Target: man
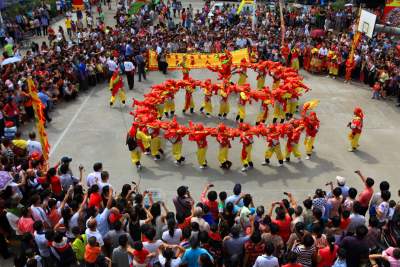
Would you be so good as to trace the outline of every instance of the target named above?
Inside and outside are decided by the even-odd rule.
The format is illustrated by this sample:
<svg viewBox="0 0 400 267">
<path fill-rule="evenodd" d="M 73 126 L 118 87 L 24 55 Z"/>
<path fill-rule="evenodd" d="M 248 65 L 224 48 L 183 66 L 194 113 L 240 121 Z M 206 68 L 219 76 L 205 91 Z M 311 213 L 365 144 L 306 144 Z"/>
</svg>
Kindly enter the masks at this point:
<svg viewBox="0 0 400 267">
<path fill-rule="evenodd" d="M 51 98 L 44 92 L 43 92 L 42 88 L 39 87 L 38 91 L 38 96 L 44 108 L 43 110 L 44 116 L 46 120 L 46 122 L 51 122 L 52 120 L 49 116 L 49 109 L 50 101 L 52 100 L 56 100 L 55 98 Z"/>
<path fill-rule="evenodd" d="M 118 241 L 119 246 L 114 249 L 112 253 L 112 266 L 119 267 L 127 267 L 131 266 L 130 261 L 130 255 L 127 250 L 128 246 L 128 236 L 126 233 L 119 236 Z"/>
<path fill-rule="evenodd" d="M 277 257 L 273 256 L 273 253 L 275 250 L 273 243 L 270 241 L 266 243 L 265 248 L 265 254 L 262 255 L 257 257 L 254 265 L 252 266 L 255 267 L 279 267 L 279 262 Z"/>
<path fill-rule="evenodd" d="M 132 59 L 131 57 L 127 57 L 123 64 L 124 66 L 124 70 L 127 78 L 129 90 L 132 90 L 134 87 L 134 79 L 135 67 L 132 61 Z"/>
<path fill-rule="evenodd" d="M 177 190 L 177 196 L 174 197 L 173 201 L 176 211 L 177 216 L 181 216 L 185 218 L 189 217 L 191 215 L 191 211 L 193 204 L 194 206 L 194 201 L 192 198 L 188 189 L 188 187 L 184 186 L 180 186 Z"/>
<path fill-rule="evenodd" d="M 29 156 L 30 156 L 35 152 L 40 153 L 38 154 L 42 155 L 42 148 L 41 143 L 35 140 L 36 136 L 36 133 L 34 132 L 30 132 L 29 135 L 29 139 L 27 142 L 27 148 Z"/>
<path fill-rule="evenodd" d="M 374 190 L 373 189 L 374 181 L 373 179 L 369 177 L 367 178 L 363 175 L 362 174 L 360 170 L 355 171 L 355 172 L 361 179 L 365 186 L 364 190 L 361 192 L 358 198 L 358 200 L 360 203 L 362 207 L 361 213 L 359 214 L 365 215 L 369 207 L 369 204 L 371 199 L 373 195 Z"/>
<path fill-rule="evenodd" d="M 241 233 L 241 226 L 238 224 L 236 224 L 231 228 L 230 235 L 224 238 L 223 243 L 223 250 L 225 253 L 225 261 L 227 264 L 227 266 L 241 266 L 240 264 L 244 255 L 244 244 L 251 238 L 248 236 L 242 236 Z"/>
<path fill-rule="evenodd" d="M 115 59 L 114 59 L 110 57 L 106 62 L 107 68 L 108 69 L 107 76 L 108 78 L 112 78 L 111 77 L 118 67 L 117 63 L 116 63 Z"/>
<path fill-rule="evenodd" d="M 131 160 L 131 161 L 136 167 L 139 171 L 142 167 L 141 162 L 140 162 L 142 150 L 140 148 L 138 144 L 138 141 L 150 142 L 152 137 L 147 135 L 139 129 L 136 125 L 132 125 L 131 129 L 130 130 L 127 135 L 126 144 L 127 145 L 130 152 Z"/>
<path fill-rule="evenodd" d="M 346 253 L 346 260 L 347 266 L 363 266 L 363 263 L 366 263 L 368 259 L 369 251 L 367 240 L 365 238 L 368 232 L 368 228 L 365 225 L 361 225 L 356 228 L 356 236 L 348 236 L 344 237 L 340 244 L 341 248 L 345 249 Z"/>
<path fill-rule="evenodd" d="M 263 166 L 271 164 L 270 163 L 270 159 L 274 153 L 275 153 L 279 163 L 279 166 L 283 166 L 283 155 L 281 151 L 280 140 L 280 134 L 275 125 L 272 125 L 269 132 L 267 136 L 267 149 L 265 152 L 265 160 L 262 164 Z"/>
<path fill-rule="evenodd" d="M 101 162 L 95 162 L 93 166 L 93 172 L 88 174 L 87 178 L 86 179 L 87 185 L 89 189 L 93 184 L 98 184 L 101 179 L 101 177 L 102 167 L 103 167 Z"/>
<path fill-rule="evenodd" d="M 320 123 L 318 118 L 315 112 L 311 112 L 309 116 L 307 116 L 303 119 L 306 130 L 306 136 L 304 142 L 306 150 L 306 155 L 307 153 L 306 159 L 310 159 L 314 148 L 314 143 L 316 135 L 318 132 Z"/>
<path fill-rule="evenodd" d="M 146 64 L 145 59 L 141 53 L 139 53 L 139 54 L 135 56 L 135 60 L 137 65 L 138 71 L 138 81 L 141 82 L 142 80 L 142 75 L 145 81 L 146 80 L 146 76 L 145 69 Z"/>
<path fill-rule="evenodd" d="M 364 214 L 363 216 L 362 213 L 363 209 L 360 203 L 361 202 L 355 201 L 353 205 L 353 211 L 349 218 L 350 218 L 350 222 L 347 228 L 347 232 L 350 233 L 355 233 L 357 227 L 363 225 L 365 225 L 366 221 Z"/>
<path fill-rule="evenodd" d="M 188 267 L 199 267 L 199 259 L 202 254 L 206 254 L 212 259 L 213 259 L 211 255 L 209 254 L 207 250 L 199 247 L 199 241 L 197 237 L 193 236 L 190 240 L 190 248 L 186 250 L 182 258 L 182 263 L 186 263 Z"/>
<path fill-rule="evenodd" d="M 49 243 L 45 236 L 44 227 L 42 221 L 35 221 L 34 225 L 33 226 L 35 233 L 34 231 L 34 236 L 35 242 L 39 251 L 39 253 L 43 260 L 45 264 L 45 266 L 51 266 L 51 258 L 50 251 L 48 243 Z"/>
</svg>

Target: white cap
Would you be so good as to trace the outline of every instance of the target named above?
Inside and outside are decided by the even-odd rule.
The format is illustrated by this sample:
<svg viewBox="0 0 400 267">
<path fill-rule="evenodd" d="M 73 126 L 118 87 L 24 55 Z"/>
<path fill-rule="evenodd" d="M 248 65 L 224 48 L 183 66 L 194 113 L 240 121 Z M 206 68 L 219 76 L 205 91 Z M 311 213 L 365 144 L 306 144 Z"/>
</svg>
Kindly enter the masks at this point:
<svg viewBox="0 0 400 267">
<path fill-rule="evenodd" d="M 346 178 L 345 178 L 341 176 L 336 176 L 337 183 L 340 185 L 345 185 L 346 181 Z"/>
</svg>

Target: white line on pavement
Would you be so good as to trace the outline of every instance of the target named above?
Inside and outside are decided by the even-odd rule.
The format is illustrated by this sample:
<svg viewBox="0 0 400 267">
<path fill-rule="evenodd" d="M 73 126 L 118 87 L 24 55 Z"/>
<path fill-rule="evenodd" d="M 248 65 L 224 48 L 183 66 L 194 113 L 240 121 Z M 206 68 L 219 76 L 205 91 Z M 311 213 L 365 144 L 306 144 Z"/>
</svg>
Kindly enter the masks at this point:
<svg viewBox="0 0 400 267">
<path fill-rule="evenodd" d="M 51 146 L 51 150 L 49 154 L 49 157 L 53 156 L 52 155 L 56 150 L 58 146 L 61 142 L 66 134 L 69 130 L 74 122 L 77 118 L 92 95 L 96 87 L 93 87 L 90 92 L 82 103 L 79 108 L 70 121 L 67 126 L 58 138 L 56 142 Z"/>
</svg>

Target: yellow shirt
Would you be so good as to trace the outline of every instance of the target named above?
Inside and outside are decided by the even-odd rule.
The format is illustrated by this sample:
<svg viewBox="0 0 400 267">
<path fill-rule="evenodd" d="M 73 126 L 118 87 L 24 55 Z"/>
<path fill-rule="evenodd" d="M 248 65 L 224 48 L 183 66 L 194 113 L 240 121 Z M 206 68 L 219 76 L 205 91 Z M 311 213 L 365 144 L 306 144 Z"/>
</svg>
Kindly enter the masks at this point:
<svg viewBox="0 0 400 267">
<path fill-rule="evenodd" d="M 65 21 L 65 25 L 67 29 L 71 28 L 71 19 L 66 19 Z"/>
<path fill-rule="evenodd" d="M 26 149 L 27 147 L 27 141 L 22 139 L 16 139 L 12 140 L 13 145 L 21 149 Z"/>
</svg>

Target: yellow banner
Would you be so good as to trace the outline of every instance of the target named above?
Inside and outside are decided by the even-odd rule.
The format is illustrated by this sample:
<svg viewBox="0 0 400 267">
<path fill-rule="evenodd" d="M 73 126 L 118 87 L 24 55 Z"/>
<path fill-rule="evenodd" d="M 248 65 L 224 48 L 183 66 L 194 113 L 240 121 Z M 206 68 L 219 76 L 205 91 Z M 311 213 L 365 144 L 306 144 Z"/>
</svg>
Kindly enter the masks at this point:
<svg viewBox="0 0 400 267">
<path fill-rule="evenodd" d="M 388 2 L 387 0 L 386 6 L 389 7 L 400 7 L 400 0 L 389 0 Z"/>
<path fill-rule="evenodd" d="M 217 66 L 221 64 L 217 53 L 210 53 L 206 54 L 198 53 L 171 53 L 166 56 L 168 65 L 168 69 L 179 69 L 180 67 L 178 66 L 182 61 L 183 56 L 186 55 L 186 58 L 189 68 L 205 68 L 208 66 Z M 247 48 L 242 48 L 244 49 L 236 50 L 231 52 L 233 64 L 240 64 L 240 61 L 244 58 L 249 63 L 249 54 Z M 158 65 L 157 56 L 156 51 L 150 50 L 149 57 L 149 70 L 158 70 Z"/>
</svg>

